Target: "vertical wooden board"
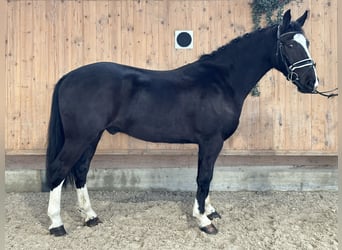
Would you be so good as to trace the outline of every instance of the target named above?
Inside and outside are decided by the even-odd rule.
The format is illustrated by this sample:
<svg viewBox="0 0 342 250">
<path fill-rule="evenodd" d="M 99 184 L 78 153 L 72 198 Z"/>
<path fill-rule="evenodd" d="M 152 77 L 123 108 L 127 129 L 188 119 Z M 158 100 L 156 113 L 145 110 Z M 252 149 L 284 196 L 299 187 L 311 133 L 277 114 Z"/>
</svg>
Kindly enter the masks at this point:
<svg viewBox="0 0 342 250">
<path fill-rule="evenodd" d="M 286 86 L 285 93 L 285 100 L 283 100 L 285 103 L 285 108 L 286 118 L 284 122 L 286 130 L 286 134 L 285 143 L 286 149 L 290 151 L 294 151 L 298 149 L 300 146 L 302 142 L 297 140 L 300 138 L 299 129 L 297 110 L 298 104 L 298 94 L 297 90 L 291 83 L 287 82 L 286 81 L 287 88 Z"/>
<path fill-rule="evenodd" d="M 190 14 L 192 18 L 192 22 L 193 22 L 192 26 L 194 30 L 194 38 L 195 44 L 193 52 L 194 52 L 194 60 L 195 60 L 201 55 L 209 53 L 209 20 L 208 11 L 209 5 L 207 1 L 202 0 L 200 1 L 196 1 L 191 4 L 191 7 L 194 11 Z"/>
<path fill-rule="evenodd" d="M 234 21 L 235 15 L 234 2 L 232 1 L 221 1 L 222 18 L 221 27 L 221 33 L 222 45 L 227 43 L 237 36 L 236 35 L 234 31 L 234 29 L 235 19 Z"/>
<path fill-rule="evenodd" d="M 46 115 L 50 109 L 50 105 L 47 105 L 47 97 L 46 88 L 49 77 L 48 67 L 50 56 L 48 52 L 48 34 L 50 31 L 47 24 L 48 24 L 47 15 L 44 1 L 32 1 L 33 13 L 33 23 L 32 27 L 33 39 L 33 48 L 32 73 L 32 79 L 31 84 L 32 94 L 30 97 L 32 103 L 31 110 L 32 118 L 35 122 L 32 123 L 30 130 L 32 131 L 31 138 L 31 145 L 30 149 L 34 149 L 43 150 L 46 143 L 46 133 L 42 133 L 42 131 L 47 131 L 47 122 Z M 41 133 L 37 133 L 37 131 L 41 131 Z"/>
<path fill-rule="evenodd" d="M 171 25 L 172 19 L 169 18 L 172 17 L 168 14 L 173 10 L 171 10 L 172 6 L 171 1 L 158 1 L 159 8 L 158 9 L 158 29 L 159 39 L 157 56 L 158 58 L 158 69 L 162 69 L 165 70 L 170 69 L 174 66 L 171 57 L 171 52 L 174 45 L 173 39 L 174 37 L 173 31 L 174 27 Z"/>
<path fill-rule="evenodd" d="M 71 66 L 70 65 L 70 46 L 69 42 L 70 38 L 70 29 L 71 25 L 69 25 L 69 13 L 71 8 L 70 3 L 72 1 L 60 1 L 58 5 L 57 12 L 58 22 L 57 20 L 56 27 L 56 35 L 58 43 L 57 45 L 58 47 L 58 59 L 56 65 L 58 69 L 59 74 L 57 75 L 61 76 L 70 71 Z"/>
<path fill-rule="evenodd" d="M 337 45 L 336 31 L 336 27 L 333 22 L 337 19 L 337 15 L 336 11 L 331 12 L 337 8 L 337 4 L 335 0 L 331 2 L 323 2 L 322 4 L 324 19 L 324 41 L 325 43 L 324 60 L 325 63 L 323 65 L 325 74 L 324 77 L 324 89 L 333 89 L 337 87 L 337 53 L 332 51 L 336 51 Z M 337 152 L 337 98 L 328 99 L 324 98 L 325 100 L 325 111 L 323 115 L 325 119 L 324 138 L 324 144 L 325 146 L 324 151 L 333 152 Z"/>
<path fill-rule="evenodd" d="M 193 41 L 194 45 L 193 49 L 188 49 L 182 50 L 183 57 L 183 61 L 179 63 L 181 63 L 178 67 L 195 61 L 198 60 L 199 56 L 200 56 L 199 51 L 204 51 L 200 49 L 201 44 L 199 40 L 195 38 L 197 37 L 196 36 L 200 34 L 198 29 L 197 31 L 195 27 L 199 27 L 199 20 L 197 19 L 197 15 L 204 10 L 201 9 L 201 1 L 197 1 L 193 2 L 190 1 L 185 4 L 184 2 L 184 13 L 186 22 L 183 25 L 184 28 L 181 29 L 187 29 L 192 30 L 195 32 Z"/>
<path fill-rule="evenodd" d="M 222 5 L 224 1 L 220 0 L 216 0 L 212 1 L 207 1 L 207 5 L 208 25 L 208 42 L 207 40 L 208 46 L 208 53 L 215 50 L 219 47 L 223 45 L 221 33 L 221 24 L 224 23 L 222 19 L 223 18 L 222 13 Z M 227 26 L 227 24 L 224 25 Z"/>
<path fill-rule="evenodd" d="M 6 120 L 5 133 L 6 137 L 5 142 L 5 147 L 7 151 L 14 150 L 20 148 L 20 130 L 21 108 L 20 110 L 21 102 L 20 87 L 19 83 L 20 79 L 19 54 L 20 45 L 19 38 L 19 32 L 10 32 L 14 30 L 18 31 L 18 27 L 20 27 L 20 2 L 16 1 L 12 1 L 8 3 L 7 14 L 7 22 L 8 26 L 6 52 L 6 105 L 7 109 L 6 114 Z"/>
<path fill-rule="evenodd" d="M 83 56 L 83 60 L 84 64 L 87 64 L 96 62 L 97 56 L 97 23 L 96 2 L 94 1 L 83 1 Z"/>
<path fill-rule="evenodd" d="M 134 12 L 134 4 L 133 0 L 128 0 L 126 1 L 122 1 L 122 17 L 124 17 L 121 21 L 121 45 L 122 43 L 121 52 L 121 59 L 122 59 L 121 63 L 128 65 L 133 65 L 134 61 L 133 62 L 134 50 L 134 45 L 133 41 L 134 39 L 133 35 L 134 31 L 134 18 L 133 20 Z"/>
<path fill-rule="evenodd" d="M 260 111 L 260 119 L 259 117 L 260 129 L 258 147 L 259 150 L 273 150 L 273 108 L 275 88 L 274 75 L 272 71 L 270 71 L 262 78 L 259 84 L 260 96 L 259 95 Z"/>
<path fill-rule="evenodd" d="M 174 34 L 175 30 L 180 30 L 191 29 L 191 23 L 187 20 L 186 9 L 188 9 L 188 7 L 187 2 L 177 1 L 170 1 L 169 4 L 169 14 L 168 12 L 170 23 L 170 30 L 172 33 L 174 38 Z M 184 56 L 186 52 L 185 50 L 179 49 L 175 49 L 174 47 L 175 45 L 173 41 L 172 43 L 172 47 L 170 55 L 170 61 L 173 62 L 169 65 L 173 68 L 174 67 L 178 67 L 184 64 L 185 57 Z"/>
<path fill-rule="evenodd" d="M 82 1 L 70 1 L 70 5 L 71 9 L 69 17 L 69 21 L 68 25 L 71 25 L 69 41 L 70 47 L 70 70 L 74 69 L 83 65 L 83 14 Z"/>
<path fill-rule="evenodd" d="M 46 33 L 46 53 L 37 52 L 37 56 L 48 58 L 48 60 L 45 65 L 42 59 L 40 67 L 42 67 L 47 72 L 46 79 L 40 79 L 41 83 L 41 90 L 44 97 L 44 103 L 42 107 L 42 111 L 44 115 L 43 121 L 44 125 L 44 129 L 45 133 L 41 133 L 43 143 L 40 146 L 43 152 L 45 152 L 47 137 L 48 124 L 50 116 L 51 103 L 52 99 L 52 95 L 54 87 L 58 80 L 61 76 L 58 67 L 58 60 L 59 56 L 58 51 L 58 35 L 57 24 L 59 20 L 58 9 L 60 5 L 58 1 L 43 1 L 42 5 L 45 5 L 45 9 L 43 13 L 40 14 L 46 18 L 41 17 L 40 23 L 41 21 L 42 32 Z M 46 56 L 42 56 L 45 54 Z"/>
<path fill-rule="evenodd" d="M 121 6 L 121 1 L 109 1 L 108 11 L 109 19 L 109 39 L 111 55 L 110 60 L 116 62 L 121 62 L 121 55 L 120 51 L 122 46 L 121 29 L 121 20 L 125 17 L 122 15 Z"/>
<path fill-rule="evenodd" d="M 317 69 L 321 83 L 320 89 L 324 88 L 325 78 L 329 72 L 325 72 L 324 68 L 325 60 L 325 36 L 324 38 L 325 33 L 324 24 L 325 20 L 324 11 L 324 5 L 323 1 L 316 0 L 312 0 L 311 9 L 311 23 L 312 27 L 311 34 L 312 32 L 311 52 L 312 56 L 317 62 Z M 321 98 L 320 96 L 313 96 L 313 103 L 312 107 L 315 112 L 312 113 L 312 151 L 324 151 L 325 147 L 325 138 L 326 124 L 324 114 L 327 107 L 325 98 Z"/>
<path fill-rule="evenodd" d="M 273 147 L 275 151 L 283 151 L 285 147 L 286 129 L 285 125 L 286 115 L 285 110 L 286 104 L 285 95 L 286 83 L 282 74 L 276 70 L 272 70 L 273 78 L 274 76 L 275 86 L 274 98 L 273 109 Z"/>
<path fill-rule="evenodd" d="M 93 14 L 97 16 L 96 23 L 96 60 L 99 61 L 108 61 L 111 59 L 111 55 L 112 53 L 110 47 L 109 40 L 110 42 L 109 35 L 110 31 L 109 20 L 109 5 L 108 1 L 96 1 L 96 13 Z"/>
<path fill-rule="evenodd" d="M 57 28 L 57 23 L 59 22 L 58 9 L 60 5 L 58 1 L 43 1 L 45 4 L 45 11 L 44 11 L 46 19 L 44 24 L 42 24 L 43 32 L 46 32 L 47 48 L 48 61 L 46 65 L 44 65 L 47 72 L 46 86 L 49 98 L 48 98 L 50 104 L 50 96 L 52 93 L 52 88 L 60 77 L 59 72 L 57 67 L 59 54 L 58 55 Z M 40 20 L 43 22 L 45 21 Z"/>
<path fill-rule="evenodd" d="M 163 34 L 159 34 L 160 19 L 160 15 L 159 11 L 161 3 L 151 0 L 146 2 L 145 9 L 145 16 L 146 14 L 145 23 L 146 21 L 144 30 L 146 42 L 146 50 L 145 67 L 149 69 L 159 69 L 160 67 L 158 59 L 158 52 L 159 54 L 158 48 L 159 40 L 162 40 L 162 35 L 161 38 L 158 36 Z"/>
<path fill-rule="evenodd" d="M 20 28 L 19 26 L 20 34 L 20 41 L 19 66 L 21 69 L 20 80 L 19 84 L 21 88 L 21 121 L 20 134 L 20 147 L 25 150 L 30 149 L 31 139 L 30 141 L 31 136 L 33 120 L 31 111 L 33 107 L 32 106 L 31 97 L 33 96 L 32 89 L 32 75 L 31 75 L 33 68 L 32 69 L 33 49 L 33 18 L 32 1 L 22 1 L 20 7 Z"/>
<path fill-rule="evenodd" d="M 146 49 L 147 45 L 146 38 L 147 37 L 146 30 L 146 2 L 144 1 L 134 1 L 134 14 L 133 12 L 134 28 L 133 36 L 134 52 L 133 65 L 137 67 L 145 68 L 146 66 L 146 62 L 147 54 Z"/>
</svg>

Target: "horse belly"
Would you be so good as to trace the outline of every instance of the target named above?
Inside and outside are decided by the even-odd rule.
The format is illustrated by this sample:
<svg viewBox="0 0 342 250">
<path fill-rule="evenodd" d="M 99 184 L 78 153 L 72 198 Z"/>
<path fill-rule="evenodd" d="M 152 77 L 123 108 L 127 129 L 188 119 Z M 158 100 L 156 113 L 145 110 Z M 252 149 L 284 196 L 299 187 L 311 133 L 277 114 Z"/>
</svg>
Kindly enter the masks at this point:
<svg viewBox="0 0 342 250">
<path fill-rule="evenodd" d="M 149 112 L 141 113 L 137 116 L 133 117 L 127 117 L 123 127 L 121 127 L 120 131 L 138 139 L 151 142 L 179 143 L 190 143 L 194 142 L 194 135 L 191 123 L 183 118 L 175 117 L 170 112 L 166 112 L 162 115 L 163 112 L 157 114 L 155 113 L 153 114 Z"/>
</svg>

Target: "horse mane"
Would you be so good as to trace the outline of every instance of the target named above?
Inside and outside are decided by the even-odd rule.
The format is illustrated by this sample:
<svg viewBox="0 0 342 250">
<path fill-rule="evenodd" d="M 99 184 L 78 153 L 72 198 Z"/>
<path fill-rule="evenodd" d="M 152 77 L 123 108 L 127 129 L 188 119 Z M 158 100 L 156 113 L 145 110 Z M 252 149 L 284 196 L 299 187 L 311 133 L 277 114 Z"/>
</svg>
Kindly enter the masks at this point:
<svg viewBox="0 0 342 250">
<path fill-rule="evenodd" d="M 231 41 L 208 54 L 204 54 L 199 57 L 199 61 L 203 61 L 212 58 L 218 54 L 228 49 L 233 48 L 239 42 L 247 38 L 251 38 L 254 34 L 258 34 L 263 32 L 267 30 L 270 30 L 276 27 L 280 24 L 275 24 L 262 28 L 260 28 L 256 30 L 235 38 L 231 40 Z M 291 22 L 288 29 L 286 30 L 297 31 L 302 32 L 304 35 L 304 33 L 300 25 L 296 22 Z"/>
</svg>

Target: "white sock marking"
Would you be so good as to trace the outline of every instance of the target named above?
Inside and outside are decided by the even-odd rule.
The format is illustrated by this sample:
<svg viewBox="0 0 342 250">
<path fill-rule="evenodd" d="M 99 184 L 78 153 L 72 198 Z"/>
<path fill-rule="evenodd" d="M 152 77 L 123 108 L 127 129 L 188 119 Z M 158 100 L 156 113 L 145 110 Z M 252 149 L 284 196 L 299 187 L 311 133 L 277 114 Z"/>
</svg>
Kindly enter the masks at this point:
<svg viewBox="0 0 342 250">
<path fill-rule="evenodd" d="M 48 210 L 48 215 L 50 218 L 52 222 L 52 223 L 49 228 L 49 229 L 56 228 L 63 225 L 63 223 L 60 215 L 61 197 L 61 191 L 64 181 L 64 179 L 61 184 L 50 191 L 49 201 Z"/>
<path fill-rule="evenodd" d="M 193 209 L 193 216 L 198 219 L 199 227 L 205 227 L 211 224 L 211 220 L 206 216 L 208 215 L 214 212 L 216 212 L 215 211 L 214 207 L 210 204 L 210 199 L 209 194 L 208 196 L 205 200 L 205 210 L 204 214 L 201 214 L 199 210 L 199 205 L 197 199 L 195 199 L 195 201 Z"/>
<path fill-rule="evenodd" d="M 209 215 L 215 212 L 216 211 L 214 207 L 211 205 L 210 201 L 210 197 L 209 194 L 205 201 L 205 214 L 208 215 Z"/>
<path fill-rule="evenodd" d="M 88 192 L 88 191 L 86 184 L 83 188 L 77 189 L 76 188 L 78 201 L 80 209 L 80 210 L 85 217 L 85 220 L 86 222 L 97 217 L 97 215 L 92 208 L 91 205 Z"/>
</svg>

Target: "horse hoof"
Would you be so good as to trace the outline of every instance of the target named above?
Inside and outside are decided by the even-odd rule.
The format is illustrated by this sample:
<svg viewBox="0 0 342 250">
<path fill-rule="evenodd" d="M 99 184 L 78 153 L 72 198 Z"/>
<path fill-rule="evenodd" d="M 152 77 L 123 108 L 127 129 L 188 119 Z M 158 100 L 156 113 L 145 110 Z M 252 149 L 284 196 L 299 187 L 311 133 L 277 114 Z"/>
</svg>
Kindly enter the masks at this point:
<svg viewBox="0 0 342 250">
<path fill-rule="evenodd" d="M 51 235 L 53 235 L 57 237 L 66 235 L 67 234 L 65 229 L 63 224 L 62 226 L 61 224 L 61 226 L 54 228 L 52 228 L 49 230 Z"/>
<path fill-rule="evenodd" d="M 93 218 L 85 222 L 85 225 L 89 227 L 92 227 L 98 225 L 99 223 L 103 223 L 102 222 L 98 217 L 94 217 L 96 218 Z"/>
<path fill-rule="evenodd" d="M 218 233 L 218 231 L 216 227 L 212 224 L 209 225 L 204 227 L 202 227 L 199 229 L 207 234 L 209 234 L 214 235 Z"/>
<path fill-rule="evenodd" d="M 216 218 L 222 219 L 220 218 L 222 218 L 220 214 L 219 213 L 215 211 L 215 212 L 212 213 L 206 216 L 211 220 L 212 220 Z"/>
</svg>

